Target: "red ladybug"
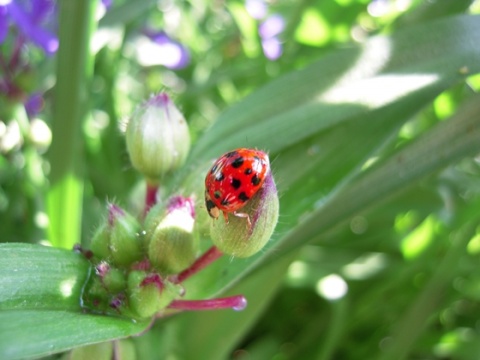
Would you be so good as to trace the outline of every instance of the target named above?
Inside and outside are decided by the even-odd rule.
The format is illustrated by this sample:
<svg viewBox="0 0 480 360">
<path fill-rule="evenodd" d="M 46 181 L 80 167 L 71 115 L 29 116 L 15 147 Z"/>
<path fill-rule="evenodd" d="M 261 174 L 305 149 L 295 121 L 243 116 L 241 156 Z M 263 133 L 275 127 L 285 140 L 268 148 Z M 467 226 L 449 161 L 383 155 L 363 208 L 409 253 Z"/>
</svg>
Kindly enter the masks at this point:
<svg viewBox="0 0 480 360">
<path fill-rule="evenodd" d="M 207 210 L 210 216 L 215 219 L 220 216 L 222 210 L 226 223 L 228 223 L 228 214 L 232 212 L 234 216 L 245 217 L 250 225 L 250 220 L 248 214 L 236 212 L 240 209 L 253 197 L 262 186 L 266 176 L 270 170 L 270 165 L 268 155 L 264 152 L 257 150 L 245 148 L 240 148 L 224 154 L 216 161 L 208 173 L 205 179 L 205 201 Z"/>
</svg>

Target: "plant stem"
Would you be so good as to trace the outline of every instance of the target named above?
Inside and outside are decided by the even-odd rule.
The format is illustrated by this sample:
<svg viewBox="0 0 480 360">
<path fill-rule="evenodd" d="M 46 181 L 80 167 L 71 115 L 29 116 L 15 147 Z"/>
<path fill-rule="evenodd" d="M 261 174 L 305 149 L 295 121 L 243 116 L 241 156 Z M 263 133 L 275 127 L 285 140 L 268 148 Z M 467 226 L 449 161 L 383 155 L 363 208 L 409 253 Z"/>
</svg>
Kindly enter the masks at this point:
<svg viewBox="0 0 480 360">
<path fill-rule="evenodd" d="M 202 310 L 214 310 L 230 308 L 237 311 L 243 310 L 246 306 L 247 302 L 244 296 L 238 295 L 229 297 L 204 300 L 174 300 L 168 307 L 168 308 L 180 310 L 191 310 L 195 311 Z"/>
<path fill-rule="evenodd" d="M 159 186 L 151 183 L 152 182 L 147 181 L 146 184 L 145 206 L 144 211 L 144 215 L 146 215 L 150 209 L 150 208 L 156 204 L 157 200 L 156 201 L 156 196 Z"/>
<path fill-rule="evenodd" d="M 57 74 L 54 92 L 55 99 L 52 115 L 52 143 L 48 153 L 51 166 L 50 179 L 51 186 L 47 195 L 47 210 L 49 217 L 49 237 L 52 245 L 71 249 L 74 244 L 80 242 L 81 220 L 83 197 L 83 182 L 82 169 L 84 162 L 82 155 L 82 123 L 88 112 L 88 87 L 93 71 L 93 57 L 90 51 L 90 41 L 94 26 L 94 11 L 96 0 L 75 1 L 64 0 L 59 2 L 59 40 L 60 44 L 57 56 Z"/>
<path fill-rule="evenodd" d="M 175 284 L 181 283 L 187 279 L 203 269 L 222 256 L 223 254 L 216 246 L 212 246 L 188 268 L 179 274 L 172 278 L 172 282 L 177 283 Z"/>
</svg>

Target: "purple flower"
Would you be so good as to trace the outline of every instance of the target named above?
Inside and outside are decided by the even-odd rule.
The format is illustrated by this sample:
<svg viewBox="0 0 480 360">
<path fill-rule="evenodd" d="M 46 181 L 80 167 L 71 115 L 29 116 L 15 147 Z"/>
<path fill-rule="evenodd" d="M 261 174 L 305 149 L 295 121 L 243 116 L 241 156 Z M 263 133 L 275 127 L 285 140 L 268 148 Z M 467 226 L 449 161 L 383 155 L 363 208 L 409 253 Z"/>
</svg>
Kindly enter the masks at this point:
<svg viewBox="0 0 480 360">
<path fill-rule="evenodd" d="M 111 6 L 113 2 L 113 0 L 103 0 L 101 1 L 103 5 L 106 9 L 109 9 Z"/>
<path fill-rule="evenodd" d="M 25 102 L 25 108 L 29 117 L 31 118 L 38 114 L 41 110 L 43 106 L 43 99 L 42 94 L 38 93 L 34 93 L 29 96 Z"/>
<path fill-rule="evenodd" d="M 55 14 L 55 4 L 53 0 L 0 0 L 0 43 L 5 40 L 8 30 L 9 24 L 14 24 L 20 31 L 25 38 L 44 50 L 47 54 L 51 55 L 57 51 L 59 45 L 59 41 L 55 34 L 48 29 L 46 25 L 47 21 L 52 20 L 50 16 Z"/>
<path fill-rule="evenodd" d="M 245 7 L 250 16 L 255 19 L 259 20 L 265 17 L 267 13 L 267 5 L 264 0 L 246 0 L 245 5 Z"/>
<path fill-rule="evenodd" d="M 155 32 L 148 30 L 143 31 L 153 43 L 141 49 L 140 57 L 145 64 L 154 65 L 158 64 L 174 70 L 184 68 L 190 63 L 190 56 L 187 48 L 180 43 L 172 39 L 163 31 Z"/>
<path fill-rule="evenodd" d="M 266 19 L 259 27 L 259 33 L 261 40 L 262 44 L 262 48 L 265 56 L 270 60 L 275 60 L 279 58 L 283 53 L 283 49 L 282 44 L 278 36 L 284 31 L 285 27 L 285 21 L 283 17 L 278 14 L 274 14 Z"/>
<path fill-rule="evenodd" d="M 266 19 L 259 27 L 259 34 L 262 39 L 268 39 L 277 36 L 282 33 L 285 27 L 285 21 L 282 16 L 278 14 L 274 14 Z"/>
<path fill-rule="evenodd" d="M 269 59 L 270 60 L 275 60 L 279 58 L 282 54 L 283 53 L 283 49 L 282 45 L 280 41 L 276 36 L 272 38 L 262 40 L 262 47 L 265 57 Z"/>
</svg>

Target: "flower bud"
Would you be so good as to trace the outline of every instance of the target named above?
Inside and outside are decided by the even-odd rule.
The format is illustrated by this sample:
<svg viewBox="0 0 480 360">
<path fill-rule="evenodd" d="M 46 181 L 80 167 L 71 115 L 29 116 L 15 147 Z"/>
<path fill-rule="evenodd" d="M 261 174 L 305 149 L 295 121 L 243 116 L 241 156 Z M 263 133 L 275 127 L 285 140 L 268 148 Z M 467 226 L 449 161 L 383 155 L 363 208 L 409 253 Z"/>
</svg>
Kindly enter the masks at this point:
<svg viewBox="0 0 480 360">
<path fill-rule="evenodd" d="M 105 288 L 111 293 L 116 293 L 121 291 L 125 289 L 126 285 L 126 280 L 124 271 L 110 266 L 106 261 L 101 261 L 95 268 L 97 274 L 100 278 Z"/>
<path fill-rule="evenodd" d="M 176 298 L 181 294 L 181 287 L 164 280 L 157 273 L 147 273 L 143 271 L 131 271 L 128 277 L 128 289 L 130 309 L 140 318 L 147 318 L 152 316 L 156 313 L 165 308 Z"/>
<path fill-rule="evenodd" d="M 238 257 L 248 257 L 253 255 L 263 248 L 270 238 L 274 230 L 278 220 L 279 210 L 279 201 L 276 187 L 271 172 L 269 172 L 262 187 L 238 212 L 244 213 L 248 215 L 251 223 L 250 225 L 245 217 L 229 216 L 229 222 L 221 221 L 213 221 L 210 228 L 210 232 L 213 242 L 223 253 Z"/>
<path fill-rule="evenodd" d="M 127 266 L 136 261 L 140 260 L 142 257 L 142 251 L 140 237 L 139 233 L 141 229 L 140 225 L 136 219 L 116 205 L 110 204 L 109 207 L 109 215 L 110 241 L 109 246 L 112 262 L 117 265 Z"/>
<path fill-rule="evenodd" d="M 150 99 L 138 109 L 134 113 L 127 126 L 126 133 L 126 142 L 131 161 L 134 167 L 148 178 L 150 182 L 154 183 L 165 174 L 175 170 L 183 165 L 190 149 L 190 136 L 188 126 L 186 120 L 170 99 L 166 93 L 160 93 Z"/>
<path fill-rule="evenodd" d="M 90 245 L 90 249 L 96 257 L 103 259 L 107 259 L 110 255 L 109 242 L 110 244 L 110 233 L 108 225 L 106 222 L 103 222 L 96 231 L 92 238 Z"/>
<path fill-rule="evenodd" d="M 167 207 L 164 217 L 152 231 L 147 230 L 147 234 L 150 236 L 148 250 L 148 256 L 152 265 L 158 269 L 162 274 L 172 274 L 180 272 L 192 264 L 195 259 L 196 251 L 196 244 L 194 240 L 193 230 L 195 215 L 194 204 L 192 198 L 185 198 L 181 196 L 176 196 L 171 198 Z"/>
</svg>

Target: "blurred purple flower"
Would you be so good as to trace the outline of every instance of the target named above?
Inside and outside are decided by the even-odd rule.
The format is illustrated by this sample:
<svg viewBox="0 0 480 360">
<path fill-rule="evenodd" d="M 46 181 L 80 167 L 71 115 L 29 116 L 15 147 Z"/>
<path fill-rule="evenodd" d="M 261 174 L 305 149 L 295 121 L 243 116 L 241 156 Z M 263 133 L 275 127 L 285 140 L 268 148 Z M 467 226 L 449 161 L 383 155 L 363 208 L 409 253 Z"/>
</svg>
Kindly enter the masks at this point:
<svg viewBox="0 0 480 360">
<path fill-rule="evenodd" d="M 266 19 L 259 27 L 259 33 L 261 40 L 262 44 L 262 48 L 265 56 L 270 60 L 276 60 L 282 55 L 283 51 L 283 47 L 281 42 L 278 36 L 284 31 L 285 27 L 285 21 L 283 17 L 278 14 L 274 14 Z"/>
<path fill-rule="evenodd" d="M 113 0 L 101 0 L 102 3 L 105 8 L 108 9 L 110 8 L 113 2 Z"/>
<path fill-rule="evenodd" d="M 59 44 L 58 38 L 48 29 L 46 25 L 51 25 L 51 18 L 56 12 L 54 0 L 0 0 L 0 44 L 4 41 L 7 34 L 9 25 L 13 24 L 18 28 L 25 38 L 44 50 L 46 54 L 51 55 L 57 51 Z"/>
<path fill-rule="evenodd" d="M 29 96 L 25 102 L 25 108 L 29 118 L 31 118 L 38 114 L 43 107 L 43 98 L 42 94 L 38 93 L 34 93 Z"/>
<path fill-rule="evenodd" d="M 268 39 L 276 36 L 283 32 L 285 28 L 285 21 L 282 16 L 278 14 L 274 14 L 267 18 L 259 27 L 259 34 L 262 39 Z"/>
<path fill-rule="evenodd" d="M 259 20 L 265 17 L 267 13 L 267 5 L 264 0 L 246 0 L 245 5 L 245 7 L 250 16 L 255 19 Z"/>
<path fill-rule="evenodd" d="M 190 62 L 190 56 L 187 48 L 180 43 L 172 39 L 163 31 L 155 32 L 149 30 L 145 30 L 144 33 L 154 42 L 156 46 L 150 50 L 148 56 L 155 57 L 155 63 L 160 64 L 170 69 L 181 69 L 186 67 Z"/>
<path fill-rule="evenodd" d="M 265 57 L 269 59 L 270 60 L 275 60 L 279 58 L 282 54 L 283 53 L 283 49 L 282 44 L 278 38 L 274 37 L 268 39 L 262 40 L 262 47 Z"/>
</svg>

